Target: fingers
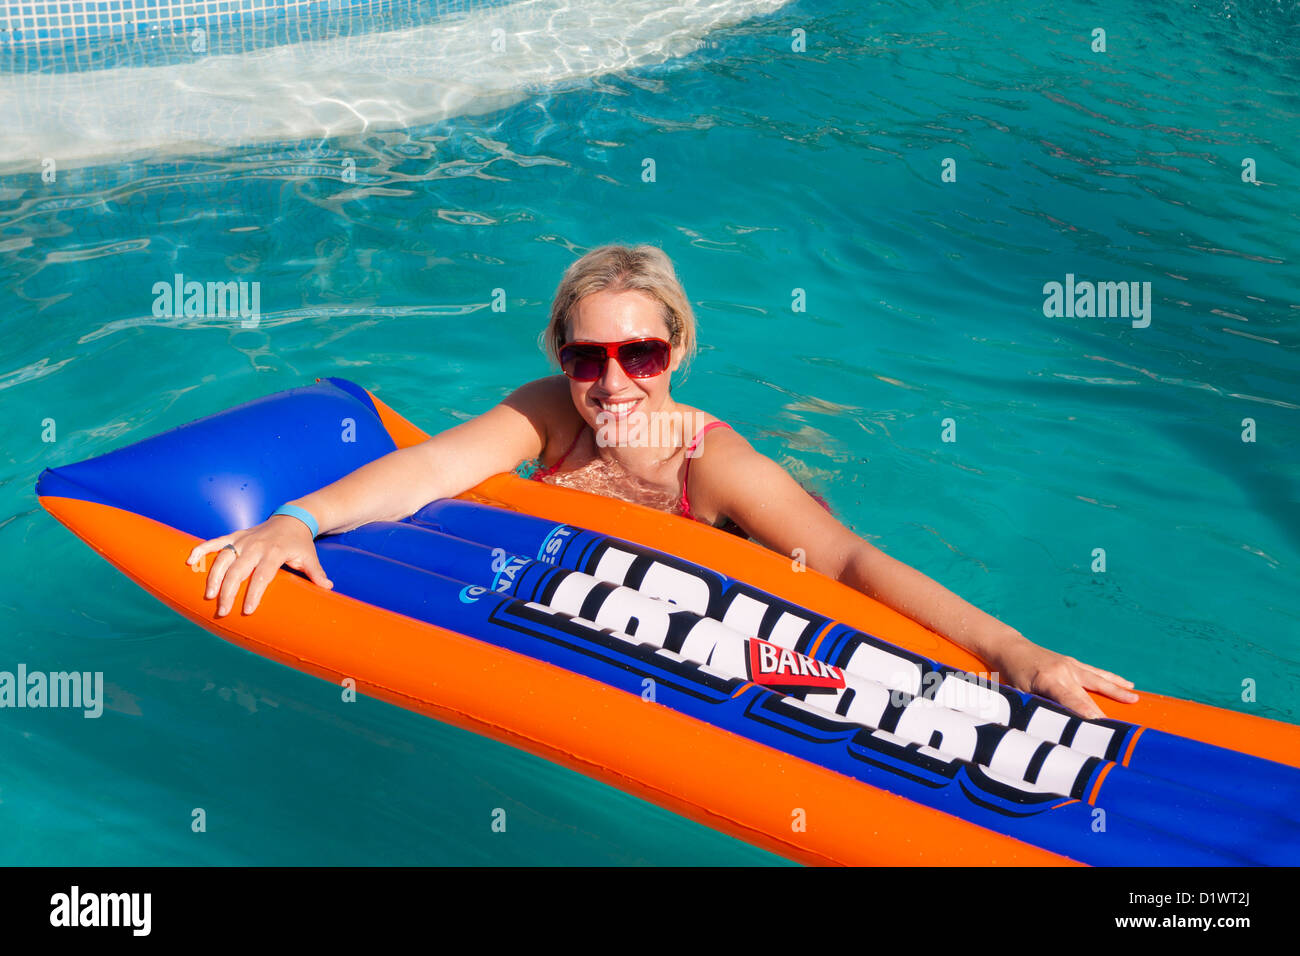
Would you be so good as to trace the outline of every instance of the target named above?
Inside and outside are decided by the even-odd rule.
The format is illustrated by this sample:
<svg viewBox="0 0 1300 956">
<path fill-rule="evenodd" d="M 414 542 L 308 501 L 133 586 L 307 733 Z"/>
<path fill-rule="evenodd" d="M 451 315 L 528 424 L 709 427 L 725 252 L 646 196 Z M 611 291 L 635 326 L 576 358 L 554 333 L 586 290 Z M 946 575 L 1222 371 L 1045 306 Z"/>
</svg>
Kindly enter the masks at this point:
<svg viewBox="0 0 1300 956">
<path fill-rule="evenodd" d="M 223 543 L 218 549 L 210 567 L 205 588 L 205 599 L 211 599 L 216 596 L 223 583 L 224 578 L 228 570 L 237 559 L 237 545 L 235 550 L 227 549 Z"/>
<path fill-rule="evenodd" d="M 241 584 L 250 576 L 259 563 L 260 551 L 253 553 L 242 552 L 232 560 L 226 561 L 225 555 L 234 553 L 227 551 L 214 560 L 213 573 L 217 572 L 220 566 L 220 562 L 227 561 L 217 597 L 217 607 L 216 616 L 221 617 L 229 613 Z M 210 597 L 213 589 L 210 583 L 208 596 Z"/>
<path fill-rule="evenodd" d="M 229 612 L 240 585 L 260 566 L 263 550 L 259 545 L 247 543 L 247 533 L 220 537 L 203 543 L 193 549 L 187 562 L 192 564 L 208 553 L 216 552 L 208 572 L 204 596 L 205 600 L 217 599 L 216 617 L 221 617 Z M 254 609 L 267 582 L 260 580 L 255 594 L 251 588 L 245 599 L 252 596 Z M 252 613 L 246 599 L 245 613 Z M 278 564 L 271 568 L 272 578 Z"/>
<path fill-rule="evenodd" d="M 1042 692 L 1072 710 L 1085 719 L 1102 719 L 1106 716 L 1087 691 L 1097 692 L 1123 703 L 1134 703 L 1140 699 L 1138 695 L 1122 685 L 1100 675 L 1097 669 L 1073 663 L 1068 669 L 1056 669 L 1050 674 L 1040 675 L 1039 683 L 1043 688 Z"/>
<path fill-rule="evenodd" d="M 1132 681 L 1113 673 L 1081 662 L 1077 662 L 1079 666 L 1096 675 L 1115 684 L 1131 688 L 1135 686 Z"/>
<path fill-rule="evenodd" d="M 256 609 L 266 589 L 277 573 L 281 565 L 280 552 L 276 549 L 270 549 L 260 558 L 250 576 L 243 607 L 243 614 L 252 614 Z"/>
<path fill-rule="evenodd" d="M 1103 719 L 1105 715 L 1084 688 L 1095 687 L 1101 680 L 1073 660 L 1058 655 L 1056 660 L 1039 671 L 1035 676 L 1031 690 L 1057 701 L 1085 719 Z M 1106 682 L 1118 692 L 1127 692 L 1117 686 Z"/>
<path fill-rule="evenodd" d="M 1123 703 L 1135 703 L 1141 698 L 1130 689 L 1132 682 L 1125 682 L 1128 687 L 1107 678 L 1085 673 L 1083 684 L 1087 689 L 1096 691 Z"/>
<path fill-rule="evenodd" d="M 221 549 L 228 543 L 233 542 L 233 537 L 228 535 L 202 542 L 193 548 L 186 560 L 186 564 L 192 566 L 205 555 Z"/>
<path fill-rule="evenodd" d="M 230 613 L 242 583 L 248 581 L 242 608 L 244 614 L 253 614 L 283 564 L 304 571 L 312 582 L 326 589 L 333 588 L 333 583 L 324 572 L 314 548 L 309 542 L 303 550 L 302 543 L 278 533 L 267 534 L 264 526 L 202 542 L 193 548 L 187 558 L 187 564 L 208 572 L 204 596 L 206 600 L 217 599 L 216 618 Z M 208 554 L 215 554 L 208 569 L 203 559 Z"/>
<path fill-rule="evenodd" d="M 1111 672 L 1075 661 L 1084 688 L 1102 693 L 1111 698 L 1124 703 L 1136 703 L 1140 698 L 1133 690 L 1133 682 Z"/>
<path fill-rule="evenodd" d="M 1076 686 L 1060 694 L 1057 698 L 1060 703 L 1068 707 L 1080 716 L 1086 719 L 1101 719 L 1105 717 L 1104 713 L 1081 686 Z"/>
<path fill-rule="evenodd" d="M 333 587 L 333 583 L 325 573 L 313 549 L 313 554 L 306 560 L 295 556 L 285 562 L 288 566 L 296 570 L 303 571 L 314 584 L 328 589 Z"/>
</svg>

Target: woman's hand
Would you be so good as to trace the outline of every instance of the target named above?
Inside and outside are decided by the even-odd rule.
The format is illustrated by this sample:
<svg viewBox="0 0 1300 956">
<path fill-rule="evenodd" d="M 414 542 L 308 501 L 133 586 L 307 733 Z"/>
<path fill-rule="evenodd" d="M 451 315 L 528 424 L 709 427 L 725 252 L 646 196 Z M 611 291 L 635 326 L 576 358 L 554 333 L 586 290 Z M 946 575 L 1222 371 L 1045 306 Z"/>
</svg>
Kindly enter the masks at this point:
<svg viewBox="0 0 1300 956">
<path fill-rule="evenodd" d="M 217 617 L 228 614 L 243 580 L 250 579 L 242 610 L 244 614 L 253 614 L 264 592 L 282 565 L 304 572 L 312 582 L 327 589 L 334 587 L 320 565 L 311 533 L 302 521 L 286 515 L 278 515 L 257 526 L 203 542 L 192 550 L 186 562 L 192 566 L 206 554 L 216 552 L 207 579 L 205 599 L 218 598 Z M 225 547 L 234 545 L 234 551 Z"/>
<path fill-rule="evenodd" d="M 1002 681 L 1023 690 L 1055 700 L 1088 720 L 1106 717 L 1086 691 L 1095 691 L 1125 703 L 1136 702 L 1140 697 L 1130 689 L 1134 686 L 1132 681 L 1039 646 L 1019 634 L 1005 639 L 996 647 L 986 651 L 987 664 L 998 672 Z"/>
</svg>

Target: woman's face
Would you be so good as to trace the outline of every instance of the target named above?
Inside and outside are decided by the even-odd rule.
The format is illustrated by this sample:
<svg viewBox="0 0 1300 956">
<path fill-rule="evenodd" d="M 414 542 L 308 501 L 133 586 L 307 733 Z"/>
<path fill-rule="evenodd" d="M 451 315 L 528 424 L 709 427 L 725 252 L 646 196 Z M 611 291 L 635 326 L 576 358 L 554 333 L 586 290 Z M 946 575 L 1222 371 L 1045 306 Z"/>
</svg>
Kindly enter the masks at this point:
<svg viewBox="0 0 1300 956">
<path fill-rule="evenodd" d="M 606 362 L 603 376 L 592 382 L 569 381 L 573 401 L 581 416 L 594 428 L 623 419 L 632 414 L 651 414 L 665 409 L 668 400 L 671 374 L 680 364 L 681 356 L 674 347 L 667 371 L 650 378 L 633 378 L 627 375 L 618 361 L 613 359 Z M 669 332 L 662 317 L 660 304 L 652 297 L 639 291 L 626 290 L 617 292 L 604 291 L 588 295 L 576 304 L 567 340 L 609 343 L 651 337 L 669 340 Z"/>
</svg>

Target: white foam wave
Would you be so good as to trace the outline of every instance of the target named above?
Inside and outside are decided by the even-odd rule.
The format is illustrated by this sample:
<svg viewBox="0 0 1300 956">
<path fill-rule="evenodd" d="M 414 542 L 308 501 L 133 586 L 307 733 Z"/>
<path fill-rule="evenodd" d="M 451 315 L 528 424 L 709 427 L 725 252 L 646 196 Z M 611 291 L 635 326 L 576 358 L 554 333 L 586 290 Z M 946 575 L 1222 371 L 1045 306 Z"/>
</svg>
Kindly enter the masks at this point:
<svg viewBox="0 0 1300 956">
<path fill-rule="evenodd" d="M 593 0 L 524 0 L 409 29 L 273 47 L 237 55 L 214 55 L 188 64 L 72 73 L 0 75 L 0 110 L 8 128 L 0 141 L 0 173 L 33 166 L 46 156 L 62 165 L 157 152 L 200 152 L 253 142 L 301 140 L 423 124 L 452 116 L 482 113 L 508 106 L 535 92 L 598 75 L 656 64 L 697 51 L 711 32 L 782 7 L 784 0 Z"/>
</svg>

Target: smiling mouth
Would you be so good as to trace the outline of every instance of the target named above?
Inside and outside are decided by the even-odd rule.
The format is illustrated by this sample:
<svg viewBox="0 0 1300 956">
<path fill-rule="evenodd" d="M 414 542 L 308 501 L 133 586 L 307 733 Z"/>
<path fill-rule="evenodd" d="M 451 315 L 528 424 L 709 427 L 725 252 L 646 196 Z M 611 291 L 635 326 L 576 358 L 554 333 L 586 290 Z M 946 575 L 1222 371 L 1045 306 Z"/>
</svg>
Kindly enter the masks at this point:
<svg viewBox="0 0 1300 956">
<path fill-rule="evenodd" d="M 622 417 L 629 413 L 641 402 L 640 398 L 636 399 L 613 402 L 597 399 L 593 399 L 601 410 L 617 418 Z"/>
</svg>

